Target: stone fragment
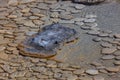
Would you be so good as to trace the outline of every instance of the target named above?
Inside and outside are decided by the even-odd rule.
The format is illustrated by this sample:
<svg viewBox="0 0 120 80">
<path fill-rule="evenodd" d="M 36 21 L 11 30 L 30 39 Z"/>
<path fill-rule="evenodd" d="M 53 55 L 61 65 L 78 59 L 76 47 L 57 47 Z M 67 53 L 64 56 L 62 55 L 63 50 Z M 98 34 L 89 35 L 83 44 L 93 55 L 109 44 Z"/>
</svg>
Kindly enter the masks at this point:
<svg viewBox="0 0 120 80">
<path fill-rule="evenodd" d="M 93 30 L 91 31 L 89 31 L 88 34 L 93 35 L 97 35 L 101 32 L 94 30 L 96 31 Z"/>
<path fill-rule="evenodd" d="M 101 46 L 105 48 L 109 48 L 112 47 L 112 44 L 111 44 L 107 42 L 103 42 L 102 44 L 101 42 Z"/>
<path fill-rule="evenodd" d="M 93 14 L 88 14 L 84 17 L 87 18 L 96 18 L 97 16 Z"/>
<path fill-rule="evenodd" d="M 87 76 L 83 77 L 78 78 L 81 80 L 94 80 L 90 77 Z"/>
<path fill-rule="evenodd" d="M 119 33 L 115 33 L 117 34 L 114 34 L 115 39 L 116 38 L 120 38 L 120 34 Z"/>
<path fill-rule="evenodd" d="M 52 13 L 51 13 L 50 17 L 53 18 L 58 18 L 59 14 L 58 12 L 54 12 Z"/>
<path fill-rule="evenodd" d="M 116 56 L 115 59 L 120 60 L 120 56 Z"/>
<path fill-rule="evenodd" d="M 26 36 L 31 36 L 37 34 L 37 32 L 32 31 L 30 32 L 26 32 Z"/>
<path fill-rule="evenodd" d="M 17 15 L 10 15 L 6 17 L 11 18 L 13 19 L 18 17 L 17 16 Z"/>
<path fill-rule="evenodd" d="M 76 8 L 74 9 L 80 10 L 84 8 L 86 6 L 82 4 L 77 5 L 73 6 Z"/>
<path fill-rule="evenodd" d="M 4 51 L 6 48 L 5 46 L 0 46 L 0 52 Z"/>
<path fill-rule="evenodd" d="M 73 0 L 73 2 L 78 3 L 86 4 L 91 5 L 92 4 L 96 4 L 106 1 L 104 0 Z"/>
<path fill-rule="evenodd" d="M 88 23 L 92 23 L 96 21 L 96 19 L 85 19 L 84 22 Z"/>
<path fill-rule="evenodd" d="M 0 52 L 0 59 L 7 60 L 8 60 L 9 55 L 4 52 Z"/>
<path fill-rule="evenodd" d="M 94 38 L 93 37 L 93 41 L 98 42 L 100 42 L 102 39 L 98 37 Z"/>
<path fill-rule="evenodd" d="M 79 69 L 81 70 L 77 70 L 73 71 L 74 74 L 79 75 L 83 74 L 85 71 L 84 69 Z"/>
<path fill-rule="evenodd" d="M 9 0 L 8 2 L 8 6 L 9 5 L 15 6 L 18 5 L 18 0 Z"/>
<path fill-rule="evenodd" d="M 95 61 L 90 64 L 96 67 L 101 66 L 102 66 L 102 64 L 98 62 Z"/>
<path fill-rule="evenodd" d="M 107 33 L 101 33 L 97 36 L 102 37 L 108 37 L 110 35 Z"/>
<path fill-rule="evenodd" d="M 75 24 L 79 26 L 83 26 L 85 24 L 82 22 L 75 22 Z"/>
<path fill-rule="evenodd" d="M 87 74 L 91 75 L 95 75 L 99 74 L 98 70 L 94 69 L 89 69 L 85 71 Z"/>
<path fill-rule="evenodd" d="M 20 2 L 21 4 L 30 3 L 35 1 L 37 0 L 21 0 Z"/>
<path fill-rule="evenodd" d="M 113 54 L 117 49 L 114 47 L 110 47 L 112 48 L 103 48 L 102 50 L 102 54 Z"/>
<path fill-rule="evenodd" d="M 24 77 L 24 76 L 26 73 L 26 71 L 18 71 L 20 72 L 17 71 L 15 72 L 13 72 L 10 76 L 11 78 L 20 77 Z"/>
<path fill-rule="evenodd" d="M 23 23 L 26 27 L 27 26 L 34 27 L 36 25 L 30 20 L 26 21 Z"/>
<path fill-rule="evenodd" d="M 120 65 L 120 61 L 114 61 L 115 66 L 116 65 Z"/>
<path fill-rule="evenodd" d="M 67 80 L 77 80 L 79 78 L 75 75 L 72 75 L 68 77 Z"/>
<path fill-rule="evenodd" d="M 105 80 L 105 78 L 101 76 L 95 76 L 94 75 L 93 80 Z"/>
<path fill-rule="evenodd" d="M 111 55 L 105 55 L 101 58 L 104 60 L 110 60 L 115 58 L 115 56 Z"/>
<path fill-rule="evenodd" d="M 75 22 L 72 20 L 60 20 L 59 23 L 61 23 L 65 24 L 63 23 L 68 24 L 66 23 L 71 24 Z"/>
<path fill-rule="evenodd" d="M 30 8 L 25 8 L 20 11 L 23 13 L 28 13 L 30 10 Z"/>
<path fill-rule="evenodd" d="M 120 68 L 118 67 L 106 67 L 106 70 L 109 72 L 119 72 Z"/>
<path fill-rule="evenodd" d="M 63 15 L 59 15 L 59 19 L 60 18 L 64 20 L 68 20 L 73 19 L 73 16 L 71 15 L 67 15 L 61 14 Z"/>
<path fill-rule="evenodd" d="M 33 23 L 37 25 L 41 25 L 45 23 L 44 22 L 40 20 L 33 20 Z"/>
<path fill-rule="evenodd" d="M 116 55 L 114 56 L 120 56 L 120 50 L 118 50 L 112 54 Z"/>
</svg>

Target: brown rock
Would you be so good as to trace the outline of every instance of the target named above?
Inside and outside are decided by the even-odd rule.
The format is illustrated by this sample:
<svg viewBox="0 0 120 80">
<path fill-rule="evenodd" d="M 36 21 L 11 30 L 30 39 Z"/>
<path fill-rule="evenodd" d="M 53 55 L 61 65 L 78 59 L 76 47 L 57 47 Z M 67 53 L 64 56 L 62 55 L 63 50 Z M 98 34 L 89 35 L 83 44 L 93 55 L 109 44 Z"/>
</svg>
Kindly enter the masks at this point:
<svg viewBox="0 0 120 80">
<path fill-rule="evenodd" d="M 105 78 L 101 76 L 94 76 L 93 80 L 105 80 Z"/>
<path fill-rule="evenodd" d="M 80 75 L 84 73 L 86 71 L 83 69 L 79 69 L 81 70 L 76 70 L 72 72 L 75 74 Z"/>
<path fill-rule="evenodd" d="M 30 10 L 30 8 L 25 8 L 20 11 L 23 13 L 28 13 Z"/>
<path fill-rule="evenodd" d="M 4 53 L 5 52 L 0 52 L 0 59 L 7 60 L 8 60 L 8 54 Z"/>
<path fill-rule="evenodd" d="M 102 54 L 110 54 L 114 53 L 117 49 L 114 47 L 110 48 L 103 48 L 102 50 Z"/>
<path fill-rule="evenodd" d="M 120 69 L 119 67 L 106 67 L 106 70 L 109 72 L 118 72 Z"/>
<path fill-rule="evenodd" d="M 120 56 L 120 50 L 119 50 L 115 52 L 114 55 L 116 56 Z"/>
<path fill-rule="evenodd" d="M 9 15 L 8 18 L 17 18 L 17 15 Z"/>
<path fill-rule="evenodd" d="M 120 61 L 114 61 L 115 66 L 116 65 L 120 65 Z"/>
</svg>

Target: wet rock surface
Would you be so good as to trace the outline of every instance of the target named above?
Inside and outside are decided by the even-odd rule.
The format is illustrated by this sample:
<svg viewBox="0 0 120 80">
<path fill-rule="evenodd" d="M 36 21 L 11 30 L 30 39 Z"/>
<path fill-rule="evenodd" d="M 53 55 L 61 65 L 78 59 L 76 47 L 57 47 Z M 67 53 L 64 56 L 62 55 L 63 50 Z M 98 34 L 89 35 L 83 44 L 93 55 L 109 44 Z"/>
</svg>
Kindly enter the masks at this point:
<svg viewBox="0 0 120 80">
<path fill-rule="evenodd" d="M 41 32 L 36 33 L 38 34 L 33 35 L 22 43 L 20 43 L 18 47 L 22 53 L 21 54 L 29 56 L 44 58 L 51 57 L 55 55 L 56 55 L 58 47 L 59 49 L 61 44 L 62 46 L 64 42 L 65 43 L 68 43 L 73 41 L 77 39 L 77 32 L 73 29 L 66 27 L 63 26 L 57 23 L 55 24 L 53 24 L 45 26 L 41 31 Z"/>
</svg>

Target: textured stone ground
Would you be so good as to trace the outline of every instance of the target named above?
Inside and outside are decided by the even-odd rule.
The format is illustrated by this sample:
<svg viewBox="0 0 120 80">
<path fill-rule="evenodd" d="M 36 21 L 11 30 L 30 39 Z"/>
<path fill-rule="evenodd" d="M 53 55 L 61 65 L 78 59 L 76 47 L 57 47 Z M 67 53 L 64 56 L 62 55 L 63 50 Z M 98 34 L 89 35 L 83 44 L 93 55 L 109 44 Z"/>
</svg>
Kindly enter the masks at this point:
<svg viewBox="0 0 120 80">
<path fill-rule="evenodd" d="M 120 29 L 118 26 L 117 29 L 117 33 L 115 32 L 116 26 L 112 26 L 110 29 L 107 25 L 107 27 L 101 27 L 102 23 L 98 21 L 100 21 L 104 18 L 99 18 L 100 13 L 98 12 L 94 14 L 94 10 L 90 10 L 89 12 L 89 7 L 81 4 L 74 4 L 69 1 L 60 2 L 58 3 L 54 0 L 52 1 L 44 0 L 19 0 L 21 1 L 13 0 L 9 0 L 7 3 L 7 0 L 0 0 L 0 13 L 0 80 L 119 80 L 120 78 L 120 33 L 118 29 Z M 80 36 L 78 41 L 77 42 L 73 44 L 65 45 L 59 53 L 58 51 L 59 54 L 54 57 L 54 59 L 45 59 L 35 58 L 23 56 L 19 54 L 20 52 L 17 48 L 18 44 L 22 41 L 28 36 L 30 36 L 38 31 L 44 26 L 52 23 L 56 23 L 57 22 L 75 29 L 78 31 Z M 118 17 L 116 21 L 119 21 Z M 58 61 L 53 60 L 55 59 L 58 60 Z M 113 23 L 108 23 L 111 24 Z M 62 62 L 57 62 L 60 61 Z"/>
</svg>

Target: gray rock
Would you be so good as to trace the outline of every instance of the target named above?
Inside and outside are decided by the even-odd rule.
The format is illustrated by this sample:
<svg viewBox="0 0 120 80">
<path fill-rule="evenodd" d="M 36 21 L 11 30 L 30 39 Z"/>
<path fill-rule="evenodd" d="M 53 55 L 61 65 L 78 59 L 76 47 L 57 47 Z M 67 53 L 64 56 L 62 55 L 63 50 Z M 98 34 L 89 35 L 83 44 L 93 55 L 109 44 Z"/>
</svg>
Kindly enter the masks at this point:
<svg viewBox="0 0 120 80">
<path fill-rule="evenodd" d="M 95 75 L 99 74 L 98 70 L 94 69 L 89 69 L 85 71 L 87 74 L 91 75 Z"/>
<path fill-rule="evenodd" d="M 114 47 L 110 47 L 112 48 L 103 48 L 102 50 L 102 54 L 113 54 L 117 49 Z"/>
<path fill-rule="evenodd" d="M 110 60 L 115 58 L 115 56 L 111 55 L 105 55 L 101 58 L 104 60 Z"/>
<path fill-rule="evenodd" d="M 80 10 L 84 8 L 86 6 L 84 5 L 81 4 L 73 6 L 76 8 L 74 9 Z"/>
</svg>

